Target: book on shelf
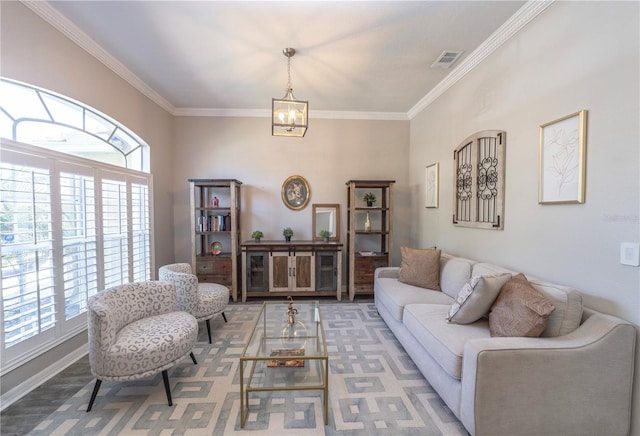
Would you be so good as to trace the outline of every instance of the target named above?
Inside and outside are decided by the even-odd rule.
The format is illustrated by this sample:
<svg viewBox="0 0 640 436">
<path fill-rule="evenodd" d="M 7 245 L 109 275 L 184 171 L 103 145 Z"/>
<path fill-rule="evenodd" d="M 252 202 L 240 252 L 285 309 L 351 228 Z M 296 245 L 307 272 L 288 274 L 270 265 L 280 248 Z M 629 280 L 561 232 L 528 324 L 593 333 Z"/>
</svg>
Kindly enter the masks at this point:
<svg viewBox="0 0 640 436">
<path fill-rule="evenodd" d="M 277 367 L 305 367 L 305 359 L 296 359 L 296 356 L 305 356 L 305 349 L 272 349 L 270 356 L 273 357 L 282 357 L 282 359 L 277 359 L 269 360 L 266 366 L 272 368 Z"/>
</svg>

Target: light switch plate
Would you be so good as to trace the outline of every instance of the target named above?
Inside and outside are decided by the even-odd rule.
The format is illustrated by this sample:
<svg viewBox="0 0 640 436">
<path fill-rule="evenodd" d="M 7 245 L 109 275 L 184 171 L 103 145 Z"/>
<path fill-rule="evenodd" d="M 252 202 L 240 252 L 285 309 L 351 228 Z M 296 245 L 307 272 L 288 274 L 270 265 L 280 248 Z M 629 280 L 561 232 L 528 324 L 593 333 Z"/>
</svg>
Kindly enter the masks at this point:
<svg viewBox="0 0 640 436">
<path fill-rule="evenodd" d="M 620 248 L 620 263 L 624 265 L 635 266 L 640 266 L 640 244 L 636 243 L 626 242 L 622 242 Z"/>
</svg>

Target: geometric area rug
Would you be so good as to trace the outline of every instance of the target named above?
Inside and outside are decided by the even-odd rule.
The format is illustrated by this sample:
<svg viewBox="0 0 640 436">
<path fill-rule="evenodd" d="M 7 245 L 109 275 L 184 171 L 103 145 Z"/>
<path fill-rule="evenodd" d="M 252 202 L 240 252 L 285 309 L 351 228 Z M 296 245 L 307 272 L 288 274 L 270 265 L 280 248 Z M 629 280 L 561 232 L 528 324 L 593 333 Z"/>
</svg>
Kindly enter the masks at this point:
<svg viewBox="0 0 640 436">
<path fill-rule="evenodd" d="M 195 366 L 188 355 L 169 371 L 174 406 L 168 407 L 161 375 L 130 382 L 103 382 L 91 412 L 85 412 L 95 381 L 80 390 L 34 429 L 30 435 L 275 435 L 279 436 L 292 435 L 468 435 L 463 427 L 420 373 L 378 314 L 372 302 L 342 302 L 322 300 L 320 304 L 329 353 L 329 420 L 324 424 L 321 391 L 280 391 L 251 393 L 249 413 L 244 429 L 240 427 L 239 357 L 261 308 L 261 303 L 230 303 L 225 312 L 227 324 L 219 317 L 212 321 L 212 336 L 213 344 L 209 344 L 204 323 L 200 327 L 199 338 L 193 351 L 198 362 Z"/>
</svg>

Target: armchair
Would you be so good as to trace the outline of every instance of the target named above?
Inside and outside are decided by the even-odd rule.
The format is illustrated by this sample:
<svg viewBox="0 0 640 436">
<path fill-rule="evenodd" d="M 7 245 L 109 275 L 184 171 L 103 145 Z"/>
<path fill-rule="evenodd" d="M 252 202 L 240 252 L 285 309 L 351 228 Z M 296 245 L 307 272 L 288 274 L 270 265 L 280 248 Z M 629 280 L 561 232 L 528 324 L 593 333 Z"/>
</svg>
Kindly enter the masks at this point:
<svg viewBox="0 0 640 436">
<path fill-rule="evenodd" d="M 163 266 L 159 268 L 159 279 L 163 281 L 169 281 L 175 284 L 178 295 L 178 308 L 194 315 L 198 322 L 205 320 L 208 334 L 209 343 L 212 343 L 210 320 L 221 314 L 226 322 L 227 321 L 224 311 L 229 302 L 229 289 L 225 286 L 213 283 L 199 283 L 196 275 L 192 273 L 191 266 L 187 263 L 176 263 Z"/>
<path fill-rule="evenodd" d="M 92 374 L 97 378 L 88 407 L 87 412 L 91 410 L 103 380 L 116 381 L 128 381 L 162 373 L 168 404 L 172 406 L 172 401 L 167 369 L 172 367 L 188 353 L 194 364 L 198 364 L 192 351 L 197 338 L 197 321 L 191 314 L 178 310 L 177 305 L 175 284 L 166 282 L 149 281 L 121 285 L 104 290 L 89 298 L 88 323 L 89 357 Z"/>
</svg>

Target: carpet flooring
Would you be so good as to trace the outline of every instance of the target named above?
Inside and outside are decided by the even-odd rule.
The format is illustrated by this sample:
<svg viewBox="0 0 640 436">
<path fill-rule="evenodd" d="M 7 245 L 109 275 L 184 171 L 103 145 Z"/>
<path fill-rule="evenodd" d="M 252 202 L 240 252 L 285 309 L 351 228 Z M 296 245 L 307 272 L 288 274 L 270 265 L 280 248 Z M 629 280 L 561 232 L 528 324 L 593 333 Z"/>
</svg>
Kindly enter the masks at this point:
<svg viewBox="0 0 640 436">
<path fill-rule="evenodd" d="M 187 357 L 169 371 L 174 406 L 168 408 L 161 375 L 131 382 L 104 382 L 91 412 L 85 412 L 93 386 L 92 380 L 34 427 L 30 435 L 225 435 L 232 434 L 277 435 L 468 435 L 463 427 L 418 371 L 378 314 L 371 301 L 350 303 L 321 301 L 321 310 L 329 351 L 329 421 L 323 422 L 322 391 L 280 391 L 251 393 L 248 419 L 244 428 L 240 429 L 239 357 L 262 305 L 256 303 L 230 304 L 225 312 L 228 322 L 218 318 L 212 322 L 213 344 L 208 343 L 205 329 L 201 326 L 199 339 L 194 350 L 198 366 Z"/>
</svg>

